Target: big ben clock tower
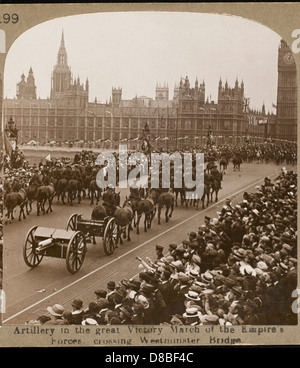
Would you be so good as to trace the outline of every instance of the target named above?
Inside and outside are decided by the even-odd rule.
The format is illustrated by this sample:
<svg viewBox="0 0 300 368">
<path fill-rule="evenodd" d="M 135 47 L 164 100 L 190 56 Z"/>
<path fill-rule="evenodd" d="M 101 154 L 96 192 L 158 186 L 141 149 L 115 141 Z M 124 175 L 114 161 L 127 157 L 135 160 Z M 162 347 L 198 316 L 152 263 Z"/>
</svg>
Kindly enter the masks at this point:
<svg viewBox="0 0 300 368">
<path fill-rule="evenodd" d="M 295 61 L 290 49 L 285 41 L 282 39 L 278 51 L 278 74 L 277 97 L 277 111 L 276 138 L 289 140 L 293 141 L 297 141 L 297 73 Z"/>
</svg>

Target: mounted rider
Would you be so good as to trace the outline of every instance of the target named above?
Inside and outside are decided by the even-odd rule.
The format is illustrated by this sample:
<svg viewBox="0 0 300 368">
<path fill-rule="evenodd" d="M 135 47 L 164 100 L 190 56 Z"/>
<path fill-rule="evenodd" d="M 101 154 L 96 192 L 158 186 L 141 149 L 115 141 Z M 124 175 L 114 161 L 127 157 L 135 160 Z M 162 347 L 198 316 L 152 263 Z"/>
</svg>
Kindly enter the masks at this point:
<svg viewBox="0 0 300 368">
<path fill-rule="evenodd" d="M 115 189 L 113 185 L 109 184 L 107 188 L 102 197 L 103 199 L 103 205 L 106 209 L 108 217 L 113 215 L 117 208 L 117 204 L 115 198 L 116 196 Z"/>
<path fill-rule="evenodd" d="M 68 164 L 63 171 L 62 176 L 62 178 L 67 180 L 69 181 L 72 177 L 72 170 L 71 165 Z"/>
<path fill-rule="evenodd" d="M 39 170 L 40 169 L 36 168 L 34 169 L 34 173 L 31 178 L 29 182 L 29 186 L 30 185 L 42 186 L 43 184 L 42 178 L 39 172 Z"/>
<path fill-rule="evenodd" d="M 71 174 L 72 179 L 78 180 L 78 181 L 82 182 L 82 174 L 78 164 L 76 164 L 75 163 L 74 168 L 72 172 L 72 176 Z"/>
<path fill-rule="evenodd" d="M 222 179 L 223 181 L 223 176 L 221 172 L 218 170 L 217 165 L 214 165 L 211 170 L 211 174 L 212 178 L 219 181 L 220 183 L 220 189 L 222 189 L 221 184 Z"/>
<path fill-rule="evenodd" d="M 58 180 L 60 180 L 62 177 L 62 170 L 59 164 L 57 162 L 55 166 L 55 167 L 52 172 L 53 179 L 54 178 Z"/>
<path fill-rule="evenodd" d="M 138 186 L 137 181 L 135 178 L 133 181 L 133 186 L 130 186 L 130 190 L 129 199 L 133 199 L 139 201 L 141 198 L 141 188 Z"/>
</svg>

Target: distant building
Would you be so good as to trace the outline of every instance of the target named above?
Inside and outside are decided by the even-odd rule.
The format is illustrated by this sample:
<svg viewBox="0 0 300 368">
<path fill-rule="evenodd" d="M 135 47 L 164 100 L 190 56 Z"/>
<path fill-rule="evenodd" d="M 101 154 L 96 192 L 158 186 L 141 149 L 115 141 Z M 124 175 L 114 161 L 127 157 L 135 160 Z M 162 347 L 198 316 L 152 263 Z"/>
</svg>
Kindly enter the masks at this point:
<svg viewBox="0 0 300 368">
<path fill-rule="evenodd" d="M 271 131 L 269 127 L 275 125 L 275 115 L 265 112 L 264 107 L 260 110 L 250 110 L 244 91 L 244 83 L 236 80 L 234 87 L 229 86 L 227 81 L 219 80 L 218 91 L 218 101 L 211 101 L 206 95 L 204 80 L 199 82 L 197 78 L 192 86 L 187 75 L 174 85 L 173 99 L 170 99 L 169 88 L 166 83 L 156 85 L 154 98 L 146 96 L 136 96 L 129 100 L 122 99 L 122 87 L 112 87 L 110 102 L 105 103 L 93 102 L 89 102 L 89 81 L 81 82 L 79 77 L 73 77 L 68 61 L 63 32 L 57 58 L 51 77 L 50 99 L 36 99 L 36 88 L 32 69 L 31 68 L 26 82 L 24 74 L 17 86 L 16 99 L 4 99 L 4 121 L 7 122 L 12 116 L 19 130 L 19 142 L 24 143 L 33 140 L 43 143 L 54 141 L 59 142 L 79 142 L 102 147 L 112 147 L 117 148 L 120 142 L 128 142 L 129 148 L 135 149 L 139 148 L 146 126 L 154 147 L 181 147 L 185 145 L 205 144 L 207 139 L 207 132 L 211 130 L 218 143 L 233 142 L 240 143 L 246 136 L 263 139 L 269 136 Z"/>
<path fill-rule="evenodd" d="M 35 79 L 33 75 L 33 71 L 31 67 L 28 74 L 27 81 L 25 81 L 25 77 L 24 72 L 21 77 L 21 81 L 17 84 L 17 91 L 16 93 L 17 99 L 23 99 L 27 100 L 36 99 L 36 92 Z"/>
<path fill-rule="evenodd" d="M 277 98 L 277 110 L 276 133 L 276 138 L 297 141 L 297 136 L 298 109 L 297 102 L 298 98 L 297 83 L 297 73 L 295 61 L 289 47 L 283 39 L 278 49 L 278 75 Z"/>
</svg>

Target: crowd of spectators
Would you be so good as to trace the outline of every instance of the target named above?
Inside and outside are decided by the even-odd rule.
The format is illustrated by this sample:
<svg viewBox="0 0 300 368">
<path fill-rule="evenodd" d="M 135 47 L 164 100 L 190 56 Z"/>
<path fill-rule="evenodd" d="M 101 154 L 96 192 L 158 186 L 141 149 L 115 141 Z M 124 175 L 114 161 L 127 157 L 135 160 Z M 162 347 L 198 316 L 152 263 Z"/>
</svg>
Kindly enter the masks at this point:
<svg viewBox="0 0 300 368">
<path fill-rule="evenodd" d="M 273 182 L 266 176 L 263 184 L 252 193 L 244 192 L 242 200 L 234 204 L 229 198 L 214 218 L 205 217 L 205 223 L 180 242 L 169 244 L 167 250 L 161 244 L 156 245 L 156 258 L 138 259 L 138 277 L 132 279 L 110 280 L 105 289 L 95 290 L 95 299 L 86 301 L 76 298 L 72 301 L 72 309 L 56 304 L 48 308 L 48 312 L 27 324 L 120 325 L 242 325 L 297 325 L 297 314 L 293 313 L 291 306 L 293 302 L 292 292 L 297 286 L 297 173 L 282 168 L 280 175 Z"/>
</svg>

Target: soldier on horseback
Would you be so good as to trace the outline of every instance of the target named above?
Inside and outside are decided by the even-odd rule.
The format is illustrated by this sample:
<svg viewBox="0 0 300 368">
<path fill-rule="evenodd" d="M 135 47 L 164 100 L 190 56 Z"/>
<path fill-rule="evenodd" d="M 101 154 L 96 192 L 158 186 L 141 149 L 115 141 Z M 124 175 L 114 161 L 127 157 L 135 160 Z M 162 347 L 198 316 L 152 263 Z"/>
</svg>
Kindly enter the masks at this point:
<svg viewBox="0 0 300 368">
<path fill-rule="evenodd" d="M 211 170 L 211 174 L 212 178 L 219 181 L 220 183 L 220 189 L 222 189 L 221 184 L 221 180 L 222 182 L 223 177 L 222 173 L 218 170 L 217 165 L 214 165 L 212 169 Z"/>
<path fill-rule="evenodd" d="M 74 170 L 72 171 L 71 178 L 79 181 L 82 182 L 82 174 L 81 172 L 78 164 L 75 164 L 74 166 Z"/>
<path fill-rule="evenodd" d="M 106 208 L 107 214 L 112 217 L 117 208 L 116 197 L 115 188 L 111 185 L 109 185 L 107 189 L 103 195 L 103 206 Z"/>
<path fill-rule="evenodd" d="M 39 173 L 39 169 L 37 168 L 35 168 L 34 173 L 29 182 L 29 185 L 42 186 L 43 184 L 42 178 L 40 174 Z"/>
<path fill-rule="evenodd" d="M 62 174 L 62 178 L 68 180 L 70 180 L 72 177 L 72 169 L 70 165 L 67 165 L 64 170 Z"/>
<path fill-rule="evenodd" d="M 53 178 L 54 178 L 58 180 L 60 180 L 62 177 L 62 170 L 59 164 L 57 163 L 56 162 L 55 168 L 53 170 L 52 174 Z"/>
</svg>

